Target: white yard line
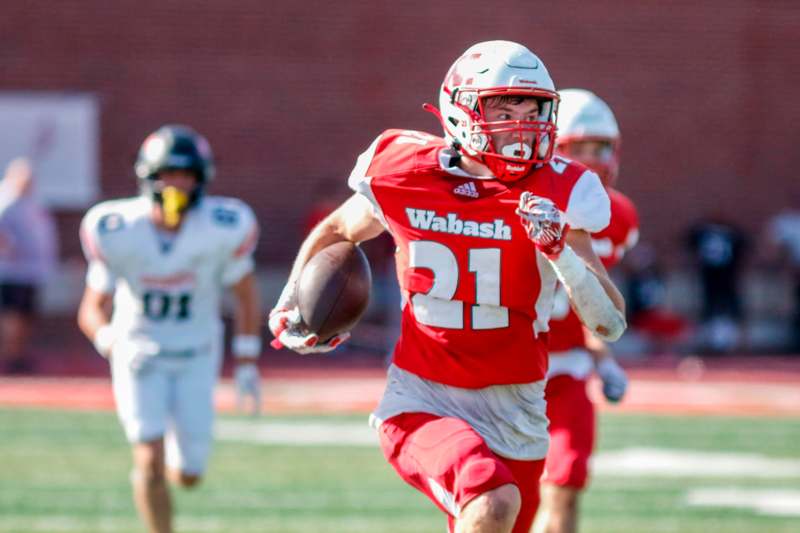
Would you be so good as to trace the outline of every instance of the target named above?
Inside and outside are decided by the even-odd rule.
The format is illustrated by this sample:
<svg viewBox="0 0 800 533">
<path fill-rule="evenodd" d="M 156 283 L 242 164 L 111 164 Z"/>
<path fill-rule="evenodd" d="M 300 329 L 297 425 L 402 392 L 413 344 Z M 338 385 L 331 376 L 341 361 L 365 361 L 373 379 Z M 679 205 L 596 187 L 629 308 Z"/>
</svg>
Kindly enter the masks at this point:
<svg viewBox="0 0 800 533">
<path fill-rule="evenodd" d="M 758 454 L 722 452 L 705 452 L 685 450 L 650 448 L 627 448 L 622 450 L 600 453 L 593 458 L 593 471 L 595 475 L 631 477 L 717 477 L 721 478 L 744 477 L 773 479 L 778 478 L 800 478 L 800 460 L 773 458 Z"/>
<path fill-rule="evenodd" d="M 686 497 L 686 503 L 691 506 L 748 509 L 762 515 L 781 516 L 788 517 L 795 516 L 800 517 L 800 490 L 764 489 L 727 488 L 700 488 L 690 490 Z"/>
<path fill-rule="evenodd" d="M 216 438 L 220 440 L 261 443 L 266 444 L 285 445 L 366 446 L 378 446 L 377 432 L 368 426 L 366 416 L 364 422 L 360 423 L 337 423 L 315 422 L 294 423 L 278 422 L 258 422 L 231 420 L 221 420 L 216 423 Z"/>
<path fill-rule="evenodd" d="M 774 479 L 800 479 L 800 459 L 774 458 L 752 453 L 710 452 L 687 450 L 637 447 L 599 453 L 593 458 L 593 471 L 595 475 L 614 477 L 712 477 L 723 478 L 744 477 Z M 272 422 L 241 420 L 221 420 L 217 422 L 216 433 L 219 440 L 283 445 L 358 446 L 377 446 L 378 440 L 376 432 L 368 426 L 365 416 L 363 422 Z"/>
</svg>

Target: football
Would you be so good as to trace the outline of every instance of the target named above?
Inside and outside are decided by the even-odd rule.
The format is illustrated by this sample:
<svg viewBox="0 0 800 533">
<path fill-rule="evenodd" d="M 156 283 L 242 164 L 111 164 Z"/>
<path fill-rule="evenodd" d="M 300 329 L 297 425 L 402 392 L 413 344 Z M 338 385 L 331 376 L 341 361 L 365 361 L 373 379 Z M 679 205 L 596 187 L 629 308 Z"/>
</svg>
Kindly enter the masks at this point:
<svg viewBox="0 0 800 533">
<path fill-rule="evenodd" d="M 366 256 L 358 246 L 348 240 L 328 246 L 312 257 L 302 270 L 298 284 L 296 294 L 299 311 L 305 328 L 310 332 L 316 333 L 322 343 L 337 334 L 349 331 L 359 320 L 368 306 L 371 283 L 371 271 Z"/>
</svg>

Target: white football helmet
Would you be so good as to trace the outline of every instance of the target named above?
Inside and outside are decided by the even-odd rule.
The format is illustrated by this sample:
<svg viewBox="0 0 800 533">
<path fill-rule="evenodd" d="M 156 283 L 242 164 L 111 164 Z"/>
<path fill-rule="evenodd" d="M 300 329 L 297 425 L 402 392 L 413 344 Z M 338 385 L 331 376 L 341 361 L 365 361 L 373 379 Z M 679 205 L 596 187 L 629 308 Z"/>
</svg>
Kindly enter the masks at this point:
<svg viewBox="0 0 800 533">
<path fill-rule="evenodd" d="M 580 161 L 599 174 L 605 184 L 613 184 L 617 177 L 619 165 L 620 134 L 617 122 L 613 113 L 608 105 L 594 93 L 583 89 L 566 89 L 559 91 L 560 99 L 558 122 L 557 150 L 566 152 L 565 147 L 570 143 L 578 141 L 598 141 L 610 143 L 608 153 L 588 161 Z"/>
<path fill-rule="evenodd" d="M 528 175 L 535 165 L 548 162 L 553 155 L 556 117 L 559 98 L 546 68 L 539 58 L 524 46 L 513 42 L 497 40 L 478 43 L 469 48 L 450 68 L 440 89 L 439 106 L 446 140 L 457 148 L 464 155 L 485 164 L 500 181 L 514 181 Z M 537 121 L 521 121 L 513 120 L 485 122 L 484 99 L 496 96 L 519 96 L 536 98 L 539 104 L 539 116 Z M 499 153 L 493 145 L 491 133 L 512 132 L 519 136 L 524 155 Z M 522 138 L 533 133 L 532 147 Z"/>
</svg>

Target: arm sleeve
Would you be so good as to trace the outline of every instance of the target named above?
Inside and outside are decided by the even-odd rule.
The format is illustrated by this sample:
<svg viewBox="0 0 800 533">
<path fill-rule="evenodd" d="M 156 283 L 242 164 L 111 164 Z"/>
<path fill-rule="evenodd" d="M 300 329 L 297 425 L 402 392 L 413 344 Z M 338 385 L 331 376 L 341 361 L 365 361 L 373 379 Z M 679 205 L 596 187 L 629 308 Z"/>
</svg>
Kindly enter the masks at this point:
<svg viewBox="0 0 800 533">
<path fill-rule="evenodd" d="M 574 229 L 584 230 L 590 233 L 597 233 L 609 225 L 611 214 L 609 197 L 599 178 L 594 172 L 586 170 L 576 182 L 569 197 L 566 213 L 566 222 Z"/>
</svg>

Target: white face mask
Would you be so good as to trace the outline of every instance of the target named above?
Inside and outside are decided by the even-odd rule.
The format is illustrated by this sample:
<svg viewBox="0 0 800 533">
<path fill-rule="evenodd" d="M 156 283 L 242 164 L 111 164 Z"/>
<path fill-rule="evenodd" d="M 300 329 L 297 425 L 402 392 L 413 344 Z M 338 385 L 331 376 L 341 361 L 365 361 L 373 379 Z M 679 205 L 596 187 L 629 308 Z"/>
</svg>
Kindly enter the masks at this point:
<svg viewBox="0 0 800 533">
<path fill-rule="evenodd" d="M 526 143 L 514 143 L 501 147 L 501 154 L 506 157 L 512 157 L 517 158 L 530 159 L 532 154 L 532 150 L 530 146 Z"/>
</svg>

